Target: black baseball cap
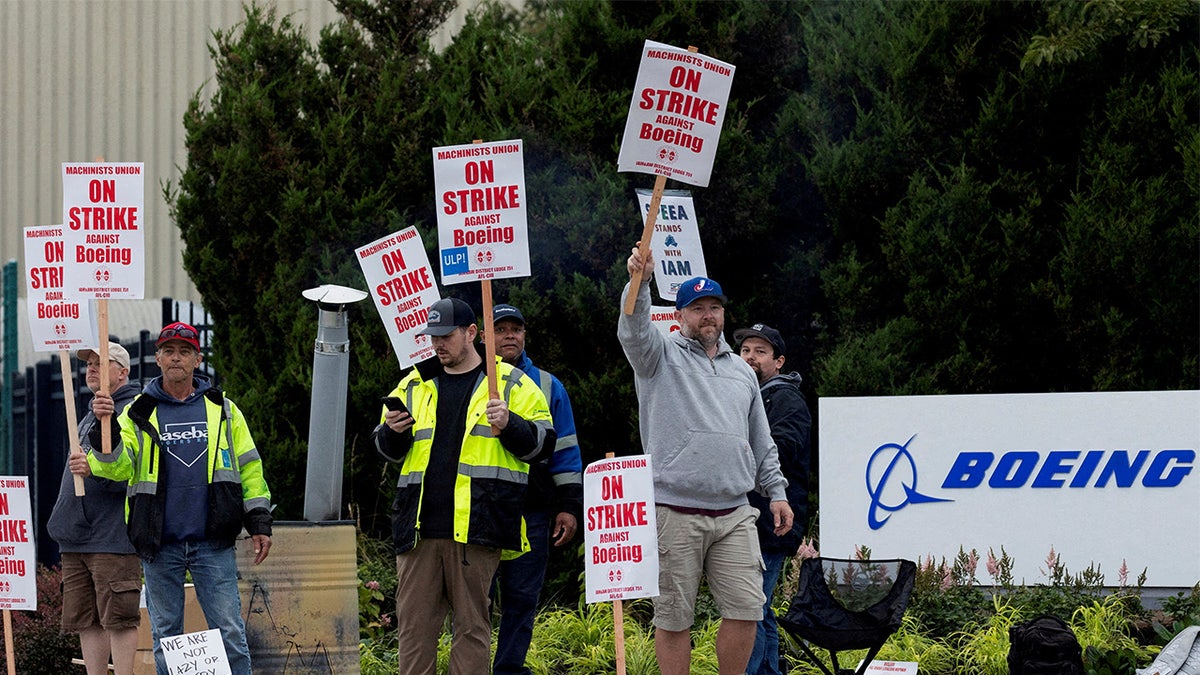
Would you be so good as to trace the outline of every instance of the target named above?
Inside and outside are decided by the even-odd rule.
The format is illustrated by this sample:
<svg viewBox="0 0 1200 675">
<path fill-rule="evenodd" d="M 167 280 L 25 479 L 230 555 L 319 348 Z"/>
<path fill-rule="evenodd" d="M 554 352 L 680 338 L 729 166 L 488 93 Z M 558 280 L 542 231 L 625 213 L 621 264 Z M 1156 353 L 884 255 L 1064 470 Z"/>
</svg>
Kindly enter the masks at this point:
<svg viewBox="0 0 1200 675">
<path fill-rule="evenodd" d="M 434 303 L 429 309 L 427 326 L 418 333 L 421 334 L 435 336 L 444 336 L 449 334 L 457 328 L 475 324 L 475 313 L 467 303 L 457 298 L 443 298 Z"/>
<path fill-rule="evenodd" d="M 520 310 L 512 305 L 506 304 L 494 305 L 493 312 L 493 324 L 497 323 L 501 320 L 510 319 L 515 321 L 522 325 L 525 325 L 525 320 Z"/>
<path fill-rule="evenodd" d="M 779 331 L 763 323 L 756 323 L 749 327 L 737 330 L 734 334 L 734 338 L 736 345 L 740 348 L 742 342 L 748 337 L 756 337 L 762 339 L 771 344 L 774 349 L 777 357 L 785 354 L 785 343 Z"/>
</svg>

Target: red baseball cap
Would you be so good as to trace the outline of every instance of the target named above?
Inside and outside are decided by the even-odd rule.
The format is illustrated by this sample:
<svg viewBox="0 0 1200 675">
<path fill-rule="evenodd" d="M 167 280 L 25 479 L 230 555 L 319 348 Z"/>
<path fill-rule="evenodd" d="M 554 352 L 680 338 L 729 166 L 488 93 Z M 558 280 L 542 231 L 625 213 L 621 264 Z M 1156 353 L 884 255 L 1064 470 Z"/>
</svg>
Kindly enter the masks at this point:
<svg viewBox="0 0 1200 675">
<path fill-rule="evenodd" d="M 193 326 L 183 322 L 174 322 L 166 326 L 161 330 L 156 343 L 156 347 L 160 346 L 166 342 L 173 340 L 179 340 L 190 344 L 196 351 L 200 352 L 199 333 Z"/>
</svg>

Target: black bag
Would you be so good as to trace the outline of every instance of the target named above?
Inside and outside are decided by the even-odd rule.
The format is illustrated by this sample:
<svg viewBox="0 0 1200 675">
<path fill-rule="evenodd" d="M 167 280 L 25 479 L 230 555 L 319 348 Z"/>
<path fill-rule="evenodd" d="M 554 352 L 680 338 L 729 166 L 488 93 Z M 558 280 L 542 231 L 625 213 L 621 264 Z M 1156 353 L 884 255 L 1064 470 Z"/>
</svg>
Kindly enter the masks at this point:
<svg viewBox="0 0 1200 675">
<path fill-rule="evenodd" d="M 1010 645 L 1008 663 L 1010 675 L 1084 675 L 1081 646 L 1071 628 L 1057 616 L 1047 614 L 1013 626 L 1009 629 Z"/>
</svg>

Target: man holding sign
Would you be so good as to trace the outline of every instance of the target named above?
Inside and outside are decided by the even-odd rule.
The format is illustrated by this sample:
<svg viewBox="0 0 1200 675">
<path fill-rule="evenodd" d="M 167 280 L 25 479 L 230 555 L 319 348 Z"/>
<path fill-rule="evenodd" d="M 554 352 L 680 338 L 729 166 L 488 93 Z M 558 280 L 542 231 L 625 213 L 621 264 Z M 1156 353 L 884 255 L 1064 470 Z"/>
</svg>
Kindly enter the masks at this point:
<svg viewBox="0 0 1200 675">
<path fill-rule="evenodd" d="M 173 322 L 160 331 L 155 359 L 163 375 L 152 380 L 119 418 L 119 444 L 110 455 L 95 453 L 69 460 L 73 474 L 88 472 L 129 483 L 127 516 L 129 537 L 143 562 L 147 609 L 151 619 L 157 675 L 168 675 L 161 641 L 184 633 L 185 576 L 190 572 L 197 598 L 210 627 L 220 629 L 233 675 L 251 675 L 251 662 L 241 610 L 235 544 L 244 527 L 250 535 L 255 565 L 266 559 L 272 543 L 271 496 L 264 477 L 261 458 L 242 411 L 197 370 L 202 360 L 198 330 L 184 322 Z"/>
<path fill-rule="evenodd" d="M 632 315 L 619 315 L 617 336 L 634 371 L 639 404 L 639 428 L 645 454 L 652 455 L 660 561 L 660 595 L 654 600 L 655 650 L 662 675 L 685 675 L 689 672 L 695 600 L 702 574 L 706 577 L 722 617 L 716 647 L 720 675 L 741 675 L 745 670 L 763 612 L 762 563 L 755 523 L 759 512 L 748 504 L 746 493 L 755 489 L 767 495 L 777 535 L 791 530 L 793 514 L 786 500 L 786 487 L 754 373 L 731 349 L 723 337 L 725 297 L 718 283 L 700 276 L 680 284 L 675 303 L 680 330 L 665 336 L 650 323 L 650 277 L 654 270 L 649 245 L 634 249 L 626 264 L 631 277 L 640 281 L 626 286 L 621 306 L 632 293 L 636 298 Z"/>
<path fill-rule="evenodd" d="M 47 531 L 60 547 L 63 582 L 62 631 L 79 633 L 82 654 L 88 675 L 107 674 L 110 655 L 116 675 L 132 675 L 137 648 L 137 628 L 140 622 L 141 566 L 126 533 L 124 516 L 126 483 L 92 476 L 85 478 L 85 495 L 76 497 L 69 463 L 64 469 L 58 497 L 47 524 Z M 99 417 L 111 419 L 120 414 L 138 393 L 138 386 L 128 383 L 130 360 L 129 352 L 116 341 L 108 344 L 108 364 L 101 364 L 97 350 L 85 349 L 76 353 L 86 364 L 86 384 L 94 394 L 89 412 L 78 423 L 79 438 L 87 439 Z M 114 389 L 112 396 L 100 393 L 100 369 L 108 367 L 108 382 Z M 86 446 L 72 456 L 82 459 L 92 448 Z"/>
<path fill-rule="evenodd" d="M 500 398 L 489 398 L 483 359 L 476 346 L 478 331 L 474 311 L 463 300 L 449 298 L 436 301 L 429 309 L 427 326 L 421 333 L 430 336 L 438 359 L 420 362 L 386 398 L 382 421 L 372 433 L 376 449 L 386 460 L 402 464 L 391 518 L 397 558 L 397 596 L 398 660 L 401 675 L 435 675 L 439 636 L 448 611 L 453 613 L 453 635 L 449 675 L 473 675 L 490 672 L 489 590 L 501 557 L 516 557 L 530 549 L 521 515 L 530 465 L 552 454 L 556 439 L 547 401 L 536 383 L 506 362 L 495 364 L 501 385 Z"/>
</svg>

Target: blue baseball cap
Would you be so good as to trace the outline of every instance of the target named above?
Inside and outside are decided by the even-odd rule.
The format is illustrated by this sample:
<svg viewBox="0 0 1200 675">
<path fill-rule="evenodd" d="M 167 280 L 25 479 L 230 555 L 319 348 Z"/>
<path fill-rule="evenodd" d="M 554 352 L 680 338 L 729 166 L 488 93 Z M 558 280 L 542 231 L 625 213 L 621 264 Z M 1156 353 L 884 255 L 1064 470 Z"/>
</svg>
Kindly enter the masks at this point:
<svg viewBox="0 0 1200 675">
<path fill-rule="evenodd" d="M 716 297 L 724 304 L 727 300 L 719 284 L 711 279 L 704 277 L 695 277 L 681 283 L 676 293 L 675 305 L 677 310 L 682 309 L 696 300 L 705 297 Z"/>
</svg>

